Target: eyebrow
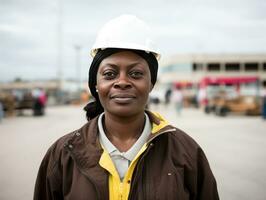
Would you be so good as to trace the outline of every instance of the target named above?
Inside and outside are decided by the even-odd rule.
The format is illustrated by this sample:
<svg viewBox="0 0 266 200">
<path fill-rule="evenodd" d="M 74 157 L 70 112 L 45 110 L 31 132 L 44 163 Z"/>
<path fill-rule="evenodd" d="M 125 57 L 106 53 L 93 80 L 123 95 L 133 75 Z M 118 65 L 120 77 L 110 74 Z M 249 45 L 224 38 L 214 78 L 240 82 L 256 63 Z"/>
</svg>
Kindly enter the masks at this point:
<svg viewBox="0 0 266 200">
<path fill-rule="evenodd" d="M 140 64 L 142 65 L 142 63 L 140 62 L 134 62 L 130 64 L 125 67 L 130 67 L 130 68 Z M 111 63 L 105 63 L 104 66 L 108 66 L 116 68 L 117 66 L 118 68 L 118 65 Z"/>
</svg>

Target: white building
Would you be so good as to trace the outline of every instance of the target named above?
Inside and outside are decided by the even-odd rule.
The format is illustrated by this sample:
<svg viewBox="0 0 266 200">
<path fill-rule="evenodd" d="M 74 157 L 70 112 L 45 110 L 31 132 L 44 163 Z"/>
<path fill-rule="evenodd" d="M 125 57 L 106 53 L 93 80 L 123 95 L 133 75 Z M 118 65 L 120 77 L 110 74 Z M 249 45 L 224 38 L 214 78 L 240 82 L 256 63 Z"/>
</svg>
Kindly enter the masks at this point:
<svg viewBox="0 0 266 200">
<path fill-rule="evenodd" d="M 204 77 L 226 77 L 257 76 L 260 80 L 261 85 L 266 86 L 266 54 L 202 54 L 192 54 L 188 55 L 176 55 L 165 59 L 160 62 L 159 81 L 164 84 L 179 81 L 189 81 L 197 83 Z"/>
</svg>

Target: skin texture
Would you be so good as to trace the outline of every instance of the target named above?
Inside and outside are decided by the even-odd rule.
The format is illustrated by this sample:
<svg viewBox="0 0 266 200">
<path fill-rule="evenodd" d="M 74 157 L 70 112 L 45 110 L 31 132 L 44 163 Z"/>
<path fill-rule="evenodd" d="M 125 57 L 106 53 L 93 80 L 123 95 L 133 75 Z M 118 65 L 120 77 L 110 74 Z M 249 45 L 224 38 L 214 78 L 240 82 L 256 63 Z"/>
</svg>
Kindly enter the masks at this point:
<svg viewBox="0 0 266 200">
<path fill-rule="evenodd" d="M 135 143 L 142 131 L 145 122 L 144 113 L 145 108 L 148 98 L 148 96 L 153 87 L 151 81 L 151 77 L 149 67 L 146 61 L 141 57 L 130 51 L 124 51 L 112 55 L 104 59 L 99 66 L 97 77 L 97 83 L 96 87 L 98 91 L 98 95 L 105 112 L 104 125 L 106 134 L 110 141 L 121 151 L 126 151 Z"/>
</svg>

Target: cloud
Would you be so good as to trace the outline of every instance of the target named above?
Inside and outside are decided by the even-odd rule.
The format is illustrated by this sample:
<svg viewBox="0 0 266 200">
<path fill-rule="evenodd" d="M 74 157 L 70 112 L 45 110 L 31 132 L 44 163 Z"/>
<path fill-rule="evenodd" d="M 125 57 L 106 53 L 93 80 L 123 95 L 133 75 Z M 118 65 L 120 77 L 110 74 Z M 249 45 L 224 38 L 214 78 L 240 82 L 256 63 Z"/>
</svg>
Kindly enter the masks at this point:
<svg viewBox="0 0 266 200">
<path fill-rule="evenodd" d="M 217 52 L 225 53 L 229 52 L 266 52 L 265 44 L 266 40 L 266 2 L 262 0 L 225 0 L 221 1 L 205 0 L 149 0 L 145 1 L 137 0 L 115 0 L 111 2 L 107 0 L 98 1 L 82 0 L 64 0 L 62 6 L 62 21 L 63 33 L 61 37 L 63 44 L 63 73 L 65 77 L 71 77 L 75 74 L 76 52 L 73 45 L 81 45 L 83 79 L 87 78 L 87 69 L 90 63 L 89 51 L 100 27 L 108 20 L 121 14 L 128 13 L 137 15 L 153 27 L 160 48 L 164 57 L 177 53 L 199 53 L 204 52 L 208 53 Z M 55 78 L 57 69 L 58 41 L 58 1 L 46 0 L 0 0 L 0 72 L 1 76 L 0 81 L 10 80 L 17 76 L 25 77 L 29 79 L 38 78 Z"/>
</svg>

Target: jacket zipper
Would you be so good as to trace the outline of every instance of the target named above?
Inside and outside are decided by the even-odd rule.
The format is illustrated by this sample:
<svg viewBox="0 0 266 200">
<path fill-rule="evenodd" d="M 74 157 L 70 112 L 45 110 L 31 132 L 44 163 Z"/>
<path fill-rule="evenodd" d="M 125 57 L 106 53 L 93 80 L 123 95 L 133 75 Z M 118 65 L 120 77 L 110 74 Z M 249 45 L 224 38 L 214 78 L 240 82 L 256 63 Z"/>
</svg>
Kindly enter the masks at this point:
<svg viewBox="0 0 266 200">
<path fill-rule="evenodd" d="M 153 146 L 150 145 L 147 149 L 142 155 L 136 166 L 135 170 L 136 170 L 135 176 L 137 175 L 139 171 L 140 166 L 139 162 L 140 164 L 143 160 L 145 156 L 149 151 L 149 149 Z M 130 190 L 128 198 L 130 200 L 132 195 L 132 191 L 131 193 L 132 190 L 131 190 L 134 185 L 135 185 L 136 179 L 135 177 L 134 179 L 130 188 Z"/>
<path fill-rule="evenodd" d="M 171 129 L 169 129 L 159 133 L 155 136 L 151 138 L 151 139 L 146 142 L 149 144 L 150 144 L 146 151 L 143 154 L 138 162 L 137 166 L 136 167 L 136 174 L 137 176 L 140 167 L 139 163 L 143 161 L 144 158 L 149 151 L 152 146 L 151 144 L 153 144 L 150 142 L 159 136 L 165 133 L 175 131 L 177 130 L 174 128 Z M 134 185 L 136 181 L 136 179 L 134 179 L 130 188 L 132 189 L 132 188 Z M 128 198 L 130 200 L 132 195 L 132 193 L 130 189 L 130 192 Z M 122 200 L 122 197 L 121 198 Z"/>
</svg>

